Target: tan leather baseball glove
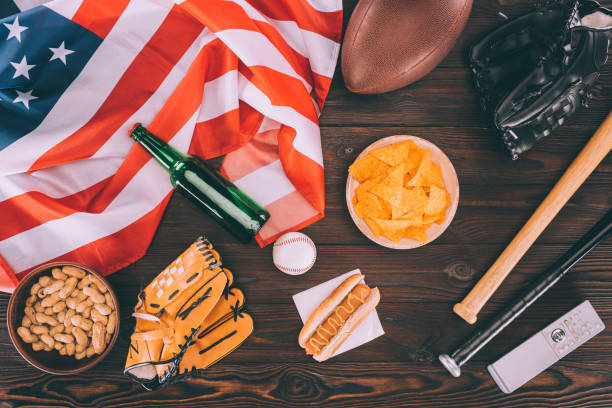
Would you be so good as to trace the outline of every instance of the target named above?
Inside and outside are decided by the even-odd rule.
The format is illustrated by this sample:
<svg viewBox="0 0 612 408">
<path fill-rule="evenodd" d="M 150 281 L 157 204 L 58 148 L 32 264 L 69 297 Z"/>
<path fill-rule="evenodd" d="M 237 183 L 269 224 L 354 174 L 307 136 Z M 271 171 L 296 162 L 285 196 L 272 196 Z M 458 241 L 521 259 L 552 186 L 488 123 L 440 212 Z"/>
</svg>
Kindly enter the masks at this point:
<svg viewBox="0 0 612 408">
<path fill-rule="evenodd" d="M 238 347 L 253 332 L 253 320 L 244 310 L 244 297 L 241 291 L 231 287 L 233 280 L 231 272 L 222 266 L 221 258 L 207 239 L 201 237 L 163 271 L 140 293 L 133 315 L 136 319 L 136 327 L 131 339 L 124 372 L 127 376 L 140 383 L 147 389 L 153 389 L 165 384 L 182 380 L 209 366 Z"/>
</svg>

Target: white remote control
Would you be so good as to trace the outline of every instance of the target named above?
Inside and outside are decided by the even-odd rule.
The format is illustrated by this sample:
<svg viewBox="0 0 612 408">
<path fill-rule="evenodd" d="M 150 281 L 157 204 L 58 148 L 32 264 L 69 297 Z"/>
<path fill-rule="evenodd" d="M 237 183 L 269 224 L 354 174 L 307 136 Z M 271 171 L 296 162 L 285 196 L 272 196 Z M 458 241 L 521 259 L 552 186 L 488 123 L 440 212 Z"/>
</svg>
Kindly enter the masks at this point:
<svg viewBox="0 0 612 408">
<path fill-rule="evenodd" d="M 488 366 L 488 370 L 501 390 L 506 393 L 511 393 L 589 340 L 604 329 L 604 325 L 589 301 L 587 300 L 577 306 L 495 362 Z"/>
</svg>

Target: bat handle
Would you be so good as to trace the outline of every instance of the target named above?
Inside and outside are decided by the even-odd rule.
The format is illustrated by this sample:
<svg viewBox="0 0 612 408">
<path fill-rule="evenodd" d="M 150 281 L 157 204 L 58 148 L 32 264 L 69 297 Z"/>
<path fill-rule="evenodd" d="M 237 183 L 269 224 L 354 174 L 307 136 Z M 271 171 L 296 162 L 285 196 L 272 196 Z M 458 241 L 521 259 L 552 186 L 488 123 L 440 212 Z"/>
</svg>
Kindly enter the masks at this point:
<svg viewBox="0 0 612 408">
<path fill-rule="evenodd" d="M 463 300 L 454 306 L 453 311 L 470 324 L 476 323 L 478 313 L 542 232 L 585 180 L 612 149 L 612 111 L 607 117 L 592 137 L 519 232 L 485 274 Z"/>
<path fill-rule="evenodd" d="M 486 325 L 482 327 L 451 354 L 440 354 L 439 360 L 455 378 L 461 374 L 460 367 L 468 361 L 480 350 L 494 338 L 538 299 L 542 296 L 569 272 L 573 266 L 604 240 L 612 234 L 612 209 L 606 215 L 544 273 L 537 277 L 520 297 L 516 299 Z"/>
</svg>

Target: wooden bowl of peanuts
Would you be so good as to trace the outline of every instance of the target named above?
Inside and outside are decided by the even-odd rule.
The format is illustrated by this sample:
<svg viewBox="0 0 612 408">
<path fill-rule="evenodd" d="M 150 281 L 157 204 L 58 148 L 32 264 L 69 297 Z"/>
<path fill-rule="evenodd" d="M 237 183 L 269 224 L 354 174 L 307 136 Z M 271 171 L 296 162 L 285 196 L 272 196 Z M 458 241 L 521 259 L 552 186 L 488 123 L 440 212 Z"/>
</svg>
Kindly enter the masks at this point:
<svg viewBox="0 0 612 408">
<path fill-rule="evenodd" d="M 24 359 L 37 368 L 48 373 L 63 375 L 79 373 L 92 368 L 109 353 L 117 339 L 119 330 L 119 307 L 116 295 L 106 280 L 96 272 L 85 266 L 69 262 L 54 262 L 37 267 L 21 280 L 10 299 L 7 314 L 7 324 L 12 342 Z"/>
</svg>

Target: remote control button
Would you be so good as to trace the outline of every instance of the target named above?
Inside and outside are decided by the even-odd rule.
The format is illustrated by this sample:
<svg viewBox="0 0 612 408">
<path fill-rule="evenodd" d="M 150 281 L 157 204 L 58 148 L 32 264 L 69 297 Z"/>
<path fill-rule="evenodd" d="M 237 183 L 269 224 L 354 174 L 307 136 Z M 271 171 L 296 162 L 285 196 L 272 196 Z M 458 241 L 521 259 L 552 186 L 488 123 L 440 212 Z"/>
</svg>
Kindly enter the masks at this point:
<svg viewBox="0 0 612 408">
<path fill-rule="evenodd" d="M 554 342 L 557 343 L 561 342 L 564 338 L 566 334 L 564 330 L 559 328 L 557 328 L 551 333 L 551 337 Z"/>
</svg>

